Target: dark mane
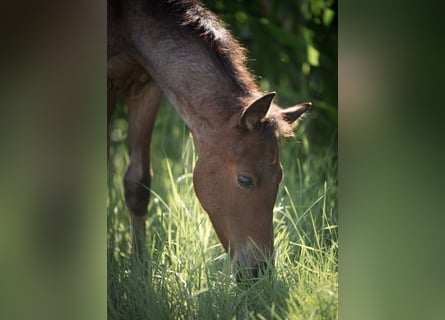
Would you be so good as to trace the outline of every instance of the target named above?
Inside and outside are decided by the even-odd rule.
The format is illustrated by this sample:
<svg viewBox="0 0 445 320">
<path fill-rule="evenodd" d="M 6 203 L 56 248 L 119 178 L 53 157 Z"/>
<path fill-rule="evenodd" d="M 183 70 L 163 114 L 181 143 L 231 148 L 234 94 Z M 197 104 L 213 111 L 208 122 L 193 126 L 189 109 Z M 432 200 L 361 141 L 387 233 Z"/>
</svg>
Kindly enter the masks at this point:
<svg viewBox="0 0 445 320">
<path fill-rule="evenodd" d="M 190 28 L 194 32 L 202 39 L 215 54 L 222 67 L 230 76 L 234 83 L 240 91 L 241 96 L 245 98 L 243 104 L 248 104 L 254 99 L 258 98 L 260 91 L 253 76 L 248 70 L 246 66 L 246 51 L 226 28 L 225 24 L 213 13 L 205 8 L 201 1 L 197 0 L 141 0 L 148 2 L 149 6 L 145 8 L 152 15 L 168 17 L 174 19 L 176 24 L 182 27 Z M 292 137 L 294 134 L 293 130 L 294 126 L 283 119 L 279 111 L 280 107 L 273 105 L 264 124 L 274 132 L 275 136 Z"/>
<path fill-rule="evenodd" d="M 205 8 L 201 2 L 197 0 L 149 0 L 151 13 L 158 14 L 167 15 L 174 18 L 177 25 L 189 28 L 198 34 L 207 44 L 216 55 L 218 60 L 240 90 L 243 96 L 247 96 L 252 92 L 258 92 L 259 90 L 252 75 L 247 69 L 245 63 L 246 61 L 245 50 L 226 28 L 223 22 L 214 14 Z"/>
</svg>

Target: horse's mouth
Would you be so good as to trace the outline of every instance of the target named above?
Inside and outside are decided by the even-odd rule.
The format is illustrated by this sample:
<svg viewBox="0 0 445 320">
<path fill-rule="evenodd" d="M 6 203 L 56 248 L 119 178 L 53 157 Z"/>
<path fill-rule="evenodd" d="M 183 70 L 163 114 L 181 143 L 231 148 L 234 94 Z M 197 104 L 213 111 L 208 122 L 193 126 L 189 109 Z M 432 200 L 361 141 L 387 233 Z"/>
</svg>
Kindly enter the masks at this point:
<svg viewBox="0 0 445 320">
<path fill-rule="evenodd" d="M 236 281 L 238 284 L 251 282 L 255 282 L 264 277 L 270 277 L 272 274 L 274 268 L 273 264 L 269 261 L 259 261 L 258 263 L 251 267 L 240 266 L 239 263 L 236 267 L 235 273 Z"/>
<path fill-rule="evenodd" d="M 247 250 L 243 250 L 236 255 L 234 263 L 234 272 L 237 284 L 246 284 L 253 283 L 264 277 L 271 277 L 274 266 L 273 259 L 263 254 L 257 252 L 257 254 L 253 253 L 256 251 Z"/>
</svg>

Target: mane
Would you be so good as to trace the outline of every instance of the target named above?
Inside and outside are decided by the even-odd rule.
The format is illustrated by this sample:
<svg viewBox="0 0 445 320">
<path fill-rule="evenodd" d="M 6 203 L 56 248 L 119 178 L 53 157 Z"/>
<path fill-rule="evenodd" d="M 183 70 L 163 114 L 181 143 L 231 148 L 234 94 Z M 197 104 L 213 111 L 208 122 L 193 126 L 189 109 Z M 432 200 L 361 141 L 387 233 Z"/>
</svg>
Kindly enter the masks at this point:
<svg viewBox="0 0 445 320">
<path fill-rule="evenodd" d="M 225 24 L 213 13 L 205 8 L 201 1 L 195 0 L 148 0 L 150 7 L 152 13 L 166 15 L 174 18 L 177 25 L 188 28 L 202 39 L 216 56 L 217 60 L 239 90 L 242 96 L 248 96 L 253 92 L 260 92 L 253 75 L 249 72 L 246 66 L 246 51 L 232 35 L 227 29 Z"/>
<path fill-rule="evenodd" d="M 226 73 L 230 76 L 233 82 L 240 91 L 243 105 L 247 105 L 255 99 L 259 97 L 260 91 L 253 76 L 248 70 L 246 66 L 246 51 L 232 35 L 228 30 L 225 24 L 213 13 L 205 8 L 201 1 L 197 0 L 144 0 L 149 2 L 148 12 L 154 15 L 160 15 L 167 16 L 174 19 L 176 24 L 182 27 L 186 27 L 197 34 L 208 46 L 215 54 L 217 59 Z M 277 105 L 272 105 L 269 113 L 263 124 L 267 130 L 272 130 L 275 136 L 290 137 L 294 136 L 294 125 L 289 124 L 282 116 Z"/>
</svg>

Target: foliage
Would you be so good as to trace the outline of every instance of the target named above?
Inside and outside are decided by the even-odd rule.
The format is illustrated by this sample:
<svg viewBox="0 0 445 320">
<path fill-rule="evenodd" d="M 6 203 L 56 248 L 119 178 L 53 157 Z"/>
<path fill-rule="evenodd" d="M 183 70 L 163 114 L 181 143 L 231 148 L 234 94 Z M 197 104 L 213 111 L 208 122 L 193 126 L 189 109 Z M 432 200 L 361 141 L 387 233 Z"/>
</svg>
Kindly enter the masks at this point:
<svg viewBox="0 0 445 320">
<path fill-rule="evenodd" d="M 309 127 L 307 131 L 311 144 L 323 147 L 331 146 L 336 153 L 337 121 L 338 112 L 337 107 L 338 96 L 337 83 L 337 0 L 246 0 L 228 1 L 216 0 L 205 2 L 208 7 L 221 16 L 242 44 L 249 50 L 249 67 L 259 78 L 259 82 L 263 90 L 277 91 L 280 105 L 288 106 L 301 102 L 310 101 L 314 103 L 311 113 L 304 125 Z"/>
</svg>

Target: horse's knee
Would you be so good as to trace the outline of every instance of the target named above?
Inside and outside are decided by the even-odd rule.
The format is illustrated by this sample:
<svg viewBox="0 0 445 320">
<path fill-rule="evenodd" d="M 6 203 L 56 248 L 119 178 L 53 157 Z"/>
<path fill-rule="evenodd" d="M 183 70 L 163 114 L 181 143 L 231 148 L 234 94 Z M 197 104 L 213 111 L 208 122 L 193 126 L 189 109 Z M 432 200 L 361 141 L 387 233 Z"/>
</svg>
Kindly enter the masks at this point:
<svg viewBox="0 0 445 320">
<path fill-rule="evenodd" d="M 146 214 L 150 195 L 150 191 L 149 191 L 151 179 L 149 174 L 142 175 L 138 175 L 133 172 L 130 167 L 127 171 L 124 177 L 124 181 L 125 199 L 127 206 L 131 213 L 140 216 Z"/>
</svg>

